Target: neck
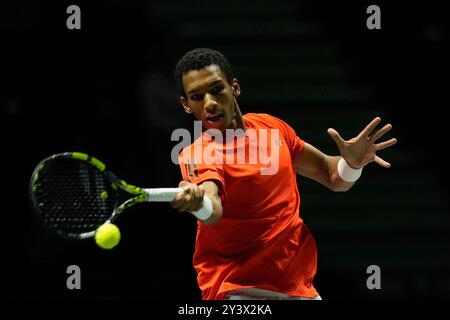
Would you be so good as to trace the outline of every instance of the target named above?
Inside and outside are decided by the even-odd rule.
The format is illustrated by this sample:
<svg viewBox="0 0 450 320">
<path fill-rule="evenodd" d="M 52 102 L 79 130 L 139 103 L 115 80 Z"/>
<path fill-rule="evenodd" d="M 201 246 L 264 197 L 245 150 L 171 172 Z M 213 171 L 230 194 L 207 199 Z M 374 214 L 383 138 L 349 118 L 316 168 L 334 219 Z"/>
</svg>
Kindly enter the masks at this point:
<svg viewBox="0 0 450 320">
<path fill-rule="evenodd" d="M 238 104 L 236 98 L 234 98 L 235 106 L 234 110 L 235 112 L 235 116 L 233 120 L 232 121 L 232 125 L 234 129 L 238 129 L 239 128 L 244 130 L 245 133 L 246 129 L 246 128 L 243 117 Z"/>
</svg>

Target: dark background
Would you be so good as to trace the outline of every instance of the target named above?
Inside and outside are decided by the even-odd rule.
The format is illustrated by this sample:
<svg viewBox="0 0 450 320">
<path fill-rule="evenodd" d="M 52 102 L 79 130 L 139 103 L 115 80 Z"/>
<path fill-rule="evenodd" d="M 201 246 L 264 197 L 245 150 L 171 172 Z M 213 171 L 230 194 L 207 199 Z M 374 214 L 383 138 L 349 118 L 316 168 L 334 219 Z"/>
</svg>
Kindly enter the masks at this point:
<svg viewBox="0 0 450 320">
<path fill-rule="evenodd" d="M 122 232 L 122 241 L 114 251 L 101 251 L 92 240 L 76 242 L 57 239 L 45 233 L 35 221 L 28 199 L 28 182 L 35 165 L 49 154 L 67 151 L 83 151 L 103 160 L 112 171 L 132 184 L 148 187 L 176 186 L 181 178 L 179 168 L 171 162 L 170 153 L 175 143 L 169 139 L 173 129 L 184 127 L 193 130 L 192 118 L 187 117 L 179 105 L 172 74 L 176 62 L 187 50 L 197 47 L 210 47 L 222 51 L 227 56 L 242 87 L 240 102 L 243 112 L 268 112 L 283 119 L 296 129 L 299 136 L 327 153 L 336 154 L 337 149 L 325 129 L 334 126 L 347 140 L 357 133 L 377 114 L 395 127 L 387 136 L 399 138 L 397 146 L 379 154 L 393 165 L 388 171 L 372 164 L 365 168 L 361 180 L 347 193 L 334 193 L 311 181 L 298 178 L 302 199 L 301 214 L 315 236 L 319 257 L 316 287 L 324 299 L 393 300 L 450 298 L 450 220 L 448 198 L 447 116 L 449 26 L 444 7 L 430 1 L 417 6 L 405 1 L 385 2 L 261 1 L 111 1 L 84 1 L 52 3 L 41 1 L 3 1 L 0 5 L 0 93 L 3 184 L 2 235 L 2 294 L 13 299 L 146 299 L 196 301 L 200 296 L 191 262 L 196 230 L 195 219 L 172 210 L 167 204 L 141 205 L 130 209 L 117 222 Z M 66 268 L 72 264 L 79 265 L 82 272 L 82 290 L 66 289 Z M 375 3 L 381 7 L 381 30 L 368 30 L 366 7 Z M 81 30 L 68 30 L 66 9 L 72 3 L 81 7 Z M 368 290 L 366 268 L 374 264 L 381 268 L 381 290 Z"/>
</svg>

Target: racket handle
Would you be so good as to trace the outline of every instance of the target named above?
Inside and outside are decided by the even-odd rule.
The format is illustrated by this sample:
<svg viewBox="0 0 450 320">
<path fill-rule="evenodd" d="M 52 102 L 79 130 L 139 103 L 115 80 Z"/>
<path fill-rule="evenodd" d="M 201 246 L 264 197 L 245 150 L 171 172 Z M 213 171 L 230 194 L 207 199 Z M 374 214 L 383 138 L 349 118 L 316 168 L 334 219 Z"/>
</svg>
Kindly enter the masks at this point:
<svg viewBox="0 0 450 320">
<path fill-rule="evenodd" d="M 183 190 L 180 188 L 148 188 L 143 190 L 147 195 L 147 201 L 154 202 L 168 202 L 172 201 L 176 198 L 177 194 Z M 202 208 L 197 211 L 191 212 L 196 217 L 201 220 L 206 220 L 211 216 L 213 209 L 212 203 L 210 199 L 205 195 L 203 199 L 203 203 Z"/>
<path fill-rule="evenodd" d="M 172 201 L 176 198 L 177 194 L 181 192 L 183 190 L 179 188 L 148 188 L 142 190 L 147 193 L 147 201 L 152 202 L 168 202 Z"/>
</svg>

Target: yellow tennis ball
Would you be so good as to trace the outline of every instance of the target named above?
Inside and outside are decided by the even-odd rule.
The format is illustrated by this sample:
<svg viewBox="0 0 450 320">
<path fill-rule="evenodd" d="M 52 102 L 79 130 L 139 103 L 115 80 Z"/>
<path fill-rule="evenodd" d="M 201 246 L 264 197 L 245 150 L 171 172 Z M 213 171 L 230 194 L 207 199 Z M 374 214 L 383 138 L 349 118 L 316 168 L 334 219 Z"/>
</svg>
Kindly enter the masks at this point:
<svg viewBox="0 0 450 320">
<path fill-rule="evenodd" d="M 121 236 L 121 234 L 119 228 L 115 225 L 111 223 L 106 223 L 97 228 L 95 235 L 95 239 L 96 243 L 100 248 L 105 249 L 111 249 L 115 247 L 119 243 Z"/>
</svg>

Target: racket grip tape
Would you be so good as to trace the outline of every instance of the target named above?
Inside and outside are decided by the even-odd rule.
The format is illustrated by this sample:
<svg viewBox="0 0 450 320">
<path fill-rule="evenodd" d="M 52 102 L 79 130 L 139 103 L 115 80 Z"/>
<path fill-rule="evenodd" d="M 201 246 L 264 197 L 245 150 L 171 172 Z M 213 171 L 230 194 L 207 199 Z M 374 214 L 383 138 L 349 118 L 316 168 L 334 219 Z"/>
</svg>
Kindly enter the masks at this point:
<svg viewBox="0 0 450 320">
<path fill-rule="evenodd" d="M 182 188 L 151 188 L 142 190 L 147 194 L 147 201 L 156 202 L 169 202 L 174 200 L 178 194 L 178 193 L 182 192 Z M 205 195 L 203 198 L 203 203 L 202 207 L 198 210 L 191 213 L 197 218 L 201 220 L 205 220 L 209 218 L 212 214 L 213 208 L 211 200 Z"/>
<path fill-rule="evenodd" d="M 150 188 L 146 189 L 142 189 L 147 195 L 147 201 L 152 202 L 169 202 L 173 201 L 176 197 L 182 190 L 183 189 L 177 188 Z"/>
</svg>

